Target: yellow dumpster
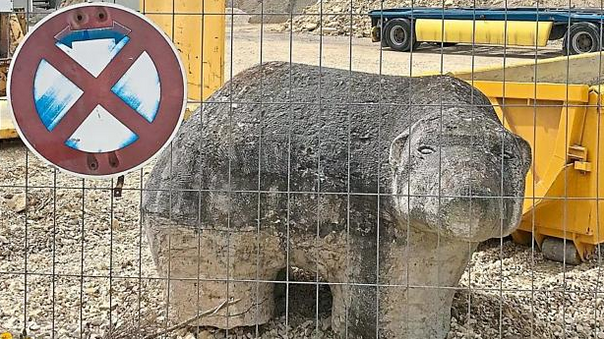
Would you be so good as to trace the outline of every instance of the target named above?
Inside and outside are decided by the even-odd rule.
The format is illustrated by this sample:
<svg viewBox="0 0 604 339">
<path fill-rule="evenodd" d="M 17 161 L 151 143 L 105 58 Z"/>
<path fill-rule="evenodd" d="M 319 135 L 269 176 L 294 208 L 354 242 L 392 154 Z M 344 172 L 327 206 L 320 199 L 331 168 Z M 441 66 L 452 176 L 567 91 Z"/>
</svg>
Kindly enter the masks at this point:
<svg viewBox="0 0 604 339">
<path fill-rule="evenodd" d="M 600 200 L 604 194 L 604 123 L 601 118 L 602 106 L 602 82 L 604 78 L 604 57 L 598 52 L 566 57 L 560 57 L 517 64 L 505 67 L 496 66 L 457 72 L 452 75 L 465 80 L 474 85 L 488 97 L 505 126 L 529 142 L 533 152 L 533 163 L 527 178 L 523 216 L 519 230 L 512 235 L 516 242 L 529 244 L 534 240 L 547 258 L 577 264 L 594 254 L 597 245 L 604 242 L 604 214 L 600 212 L 602 206 Z"/>
<path fill-rule="evenodd" d="M 530 244 L 533 238 L 549 258 L 576 264 L 593 254 L 596 245 L 604 241 L 604 213 L 600 213 L 600 199 L 604 194 L 604 158 L 603 154 L 604 123 L 601 119 L 602 100 L 598 86 L 547 83 L 488 81 L 472 81 L 473 85 L 488 96 L 498 115 L 506 127 L 530 143 L 533 153 L 533 164 L 527 179 L 523 216 L 519 230 L 512 236 L 516 242 Z"/>
<path fill-rule="evenodd" d="M 600 201 L 604 195 L 604 120 L 601 119 L 604 72 L 604 56 L 597 52 L 571 56 L 529 61 L 504 67 L 496 66 L 455 72 L 450 74 L 472 84 L 487 96 L 506 127 L 530 143 L 533 153 L 533 163 L 527 178 L 523 216 L 519 230 L 512 235 L 516 242 L 530 244 L 534 240 L 547 258 L 577 264 L 593 255 L 597 245 L 604 242 L 604 215 Z M 432 72 L 424 75 L 439 74 Z"/>
</svg>

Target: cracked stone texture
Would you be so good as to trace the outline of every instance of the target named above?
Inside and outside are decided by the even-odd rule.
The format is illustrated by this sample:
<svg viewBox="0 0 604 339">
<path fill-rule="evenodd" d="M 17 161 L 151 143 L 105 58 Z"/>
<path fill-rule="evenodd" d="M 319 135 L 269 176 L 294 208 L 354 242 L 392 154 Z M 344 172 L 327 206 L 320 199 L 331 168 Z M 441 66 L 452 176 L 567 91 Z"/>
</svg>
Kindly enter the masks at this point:
<svg viewBox="0 0 604 339">
<path fill-rule="evenodd" d="M 532 158 L 528 144 L 503 128 L 486 97 L 461 80 L 446 76 L 412 78 L 383 76 L 288 63 L 267 63 L 241 73 L 217 92 L 182 127 L 171 147 L 160 156 L 147 184 L 143 204 L 143 218 L 159 273 L 171 279 L 168 292 L 172 316 L 181 322 L 209 309 L 218 311 L 198 320 L 197 325 L 231 328 L 266 323 L 274 312 L 273 290 L 278 273 L 290 265 L 316 273 L 333 285 L 332 327 L 335 333 L 353 338 L 383 338 L 445 338 L 450 325 L 452 299 L 468 261 L 479 242 L 511 233 L 519 223 L 525 179 Z M 229 301 L 228 307 L 217 307 Z"/>
</svg>

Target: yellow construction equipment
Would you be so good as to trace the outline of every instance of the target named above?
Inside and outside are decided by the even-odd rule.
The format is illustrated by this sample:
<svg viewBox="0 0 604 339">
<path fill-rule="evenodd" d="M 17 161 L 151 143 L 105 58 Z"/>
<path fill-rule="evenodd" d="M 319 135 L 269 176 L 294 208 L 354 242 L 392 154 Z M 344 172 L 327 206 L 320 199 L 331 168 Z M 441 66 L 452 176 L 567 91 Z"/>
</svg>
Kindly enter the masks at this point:
<svg viewBox="0 0 604 339">
<path fill-rule="evenodd" d="M 16 13 L 0 13 L 0 97 L 6 96 L 7 78 L 9 66 L 10 66 L 11 56 L 18 44 L 23 39 L 26 28 L 26 22 L 24 9 L 14 11 Z M 9 112 L 6 100 L 0 100 L 0 140 L 7 139 L 17 138 L 18 135 L 13 125 Z"/>
</svg>

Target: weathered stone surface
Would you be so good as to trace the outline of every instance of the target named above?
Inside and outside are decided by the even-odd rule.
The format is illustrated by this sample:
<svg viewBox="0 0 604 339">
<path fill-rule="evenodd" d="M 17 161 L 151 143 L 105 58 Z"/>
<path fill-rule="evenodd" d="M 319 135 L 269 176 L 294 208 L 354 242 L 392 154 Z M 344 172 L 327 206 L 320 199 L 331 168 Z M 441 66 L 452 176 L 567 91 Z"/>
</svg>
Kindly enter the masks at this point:
<svg viewBox="0 0 604 339">
<path fill-rule="evenodd" d="M 444 338 L 449 328 L 451 302 L 460 277 L 478 242 L 511 233 L 520 219 L 525 176 L 531 161 L 529 145 L 503 128 L 487 99 L 466 83 L 448 76 L 413 78 L 382 76 L 287 63 L 270 63 L 244 71 L 209 99 L 202 109 L 183 125 L 171 149 L 161 155 L 147 183 L 143 209 L 145 226 L 160 274 L 169 277 L 171 313 L 182 321 L 210 309 L 216 312 L 199 320 L 199 324 L 224 328 L 262 324 L 273 314 L 273 283 L 279 271 L 290 265 L 317 272 L 330 283 L 333 295 L 332 328 L 337 333 L 347 333 L 349 338 L 382 338 Z"/>
</svg>

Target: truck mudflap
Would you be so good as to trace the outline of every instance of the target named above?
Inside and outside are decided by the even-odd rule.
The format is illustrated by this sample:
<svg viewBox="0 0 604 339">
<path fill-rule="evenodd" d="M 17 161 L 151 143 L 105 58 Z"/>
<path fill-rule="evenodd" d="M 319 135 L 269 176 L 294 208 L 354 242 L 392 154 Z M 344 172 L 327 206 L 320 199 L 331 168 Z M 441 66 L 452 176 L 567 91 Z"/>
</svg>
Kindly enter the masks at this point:
<svg viewBox="0 0 604 339">
<path fill-rule="evenodd" d="M 377 42 L 381 41 L 381 27 L 379 26 L 374 26 L 372 29 L 371 34 L 372 42 Z"/>
</svg>

